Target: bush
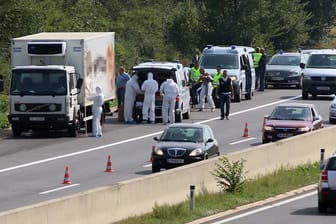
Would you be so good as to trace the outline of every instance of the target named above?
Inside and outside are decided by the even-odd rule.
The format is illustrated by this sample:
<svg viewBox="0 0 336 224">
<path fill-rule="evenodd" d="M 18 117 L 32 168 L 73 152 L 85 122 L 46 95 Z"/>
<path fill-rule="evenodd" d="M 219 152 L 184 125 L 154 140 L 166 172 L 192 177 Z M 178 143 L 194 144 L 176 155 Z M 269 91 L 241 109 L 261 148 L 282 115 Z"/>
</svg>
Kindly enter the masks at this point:
<svg viewBox="0 0 336 224">
<path fill-rule="evenodd" d="M 219 187 L 220 186 L 222 190 L 222 191 L 226 191 L 232 193 L 239 192 L 241 191 L 246 180 L 243 174 L 243 171 L 245 160 L 241 159 L 242 160 L 230 162 L 227 157 L 224 156 L 219 158 L 220 163 L 216 163 L 216 168 L 214 172 L 211 173 L 216 177 L 216 179 Z"/>
<path fill-rule="evenodd" d="M 5 128 L 9 128 L 9 125 L 10 127 L 7 117 L 8 111 L 8 97 L 3 95 L 0 95 L 0 128 L 4 129 Z"/>
</svg>

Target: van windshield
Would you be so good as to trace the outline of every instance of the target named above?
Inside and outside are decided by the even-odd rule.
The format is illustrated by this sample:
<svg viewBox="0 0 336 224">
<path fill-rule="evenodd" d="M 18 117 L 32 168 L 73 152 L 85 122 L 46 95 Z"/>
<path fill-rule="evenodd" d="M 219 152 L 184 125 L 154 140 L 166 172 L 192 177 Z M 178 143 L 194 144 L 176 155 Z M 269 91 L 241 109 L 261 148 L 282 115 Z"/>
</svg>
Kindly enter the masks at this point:
<svg viewBox="0 0 336 224">
<path fill-rule="evenodd" d="M 218 55 L 212 54 L 214 55 L 202 55 L 201 59 L 200 60 L 200 66 L 207 69 L 216 69 L 216 66 L 221 65 L 223 69 L 238 69 L 239 67 L 239 60 L 237 55 L 225 54 Z"/>
<path fill-rule="evenodd" d="M 336 69 L 336 54 L 312 54 L 309 58 L 309 59 L 306 66 L 308 68 L 324 68 L 328 69 L 330 68 L 332 69 Z"/>
</svg>

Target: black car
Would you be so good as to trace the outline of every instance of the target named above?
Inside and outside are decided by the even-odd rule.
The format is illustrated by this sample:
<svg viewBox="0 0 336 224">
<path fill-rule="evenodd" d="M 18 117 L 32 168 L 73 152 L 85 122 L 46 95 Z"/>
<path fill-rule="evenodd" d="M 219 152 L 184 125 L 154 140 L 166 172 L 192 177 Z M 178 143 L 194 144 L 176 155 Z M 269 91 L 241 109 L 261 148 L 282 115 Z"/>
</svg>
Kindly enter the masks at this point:
<svg viewBox="0 0 336 224">
<path fill-rule="evenodd" d="M 336 206 L 336 153 L 335 153 L 331 155 L 331 156 L 322 166 L 321 168 L 320 179 L 318 187 L 318 211 L 321 213 L 325 213 L 329 207 L 331 207 L 335 208 Z"/>
<path fill-rule="evenodd" d="M 161 168 L 167 169 L 203 160 L 216 156 L 220 154 L 217 141 L 215 138 L 211 129 L 208 125 L 202 124 L 178 123 L 172 124 L 165 128 L 160 138 L 154 137 L 157 142 L 153 147 L 151 161 L 152 159 L 152 172 L 159 172 Z"/>
</svg>

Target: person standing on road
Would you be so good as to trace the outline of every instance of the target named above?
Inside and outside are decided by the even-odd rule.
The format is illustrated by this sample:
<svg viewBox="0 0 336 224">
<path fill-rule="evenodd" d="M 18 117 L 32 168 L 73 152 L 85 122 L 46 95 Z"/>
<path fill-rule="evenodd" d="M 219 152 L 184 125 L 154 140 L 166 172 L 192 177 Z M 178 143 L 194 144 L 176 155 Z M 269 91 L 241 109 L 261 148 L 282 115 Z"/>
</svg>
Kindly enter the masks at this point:
<svg viewBox="0 0 336 224">
<path fill-rule="evenodd" d="M 176 123 L 175 122 L 175 108 L 176 98 L 179 94 L 179 92 L 178 85 L 173 81 L 171 74 L 170 76 L 166 81 L 162 83 L 160 87 L 160 92 L 162 96 L 163 94 L 162 111 L 162 115 L 163 123 L 164 125 L 168 123 L 168 120 L 170 124 Z"/>
<path fill-rule="evenodd" d="M 205 97 L 207 97 L 207 101 L 210 107 L 212 112 L 215 111 L 215 107 L 214 102 L 212 96 L 212 91 L 213 87 L 212 86 L 213 78 L 209 73 L 205 72 L 204 68 L 202 68 L 200 69 L 201 75 L 198 81 L 202 83 L 201 87 L 202 87 L 200 95 L 200 110 L 198 111 L 204 111 Z"/>
<path fill-rule="evenodd" d="M 125 94 L 126 84 L 129 79 L 130 81 L 130 77 L 129 74 L 126 73 L 125 70 L 123 66 L 120 66 L 118 73 L 118 76 L 116 81 L 117 89 L 117 94 L 118 106 L 118 111 L 120 107 L 120 106 L 124 104 L 124 100 Z"/>
<path fill-rule="evenodd" d="M 128 82 L 127 80 L 125 91 L 124 110 L 124 119 L 126 123 L 130 124 L 134 124 L 135 122 L 133 118 L 134 102 L 135 104 L 136 96 L 137 94 L 141 94 L 142 93 L 138 82 L 138 75 L 136 74 L 134 74 Z"/>
<path fill-rule="evenodd" d="M 197 97 L 197 90 L 200 86 L 200 82 L 198 82 L 199 78 L 201 75 L 198 61 L 196 61 L 192 67 L 191 66 L 189 81 L 190 79 L 190 92 L 192 107 L 193 107 L 198 104 Z"/>
<path fill-rule="evenodd" d="M 104 96 L 102 92 L 102 90 L 100 86 L 98 86 L 94 89 L 96 90 L 96 94 L 87 97 L 88 100 L 93 101 L 92 112 L 93 117 L 92 124 L 92 137 L 102 137 L 102 129 L 100 121 L 101 119 L 101 115 L 103 111 L 102 106 L 104 102 Z"/>
<path fill-rule="evenodd" d="M 223 76 L 222 72 L 222 68 L 221 65 L 217 65 L 216 69 L 217 71 L 213 78 L 213 83 L 212 81 L 213 89 L 212 94 L 215 106 L 218 107 L 219 107 L 218 101 L 216 97 L 216 93 L 219 81 L 219 79 Z"/>
<path fill-rule="evenodd" d="M 147 80 L 145 80 L 141 87 L 141 90 L 144 91 L 144 101 L 142 111 L 142 123 L 149 123 L 147 122 L 154 124 L 155 122 L 155 95 L 158 90 L 158 85 L 157 81 L 153 79 L 153 73 L 149 72 L 147 75 Z"/>
<path fill-rule="evenodd" d="M 256 47 L 255 52 L 253 54 L 254 65 L 253 65 L 255 69 L 255 89 L 258 89 L 260 87 L 259 83 L 260 75 L 259 62 L 261 58 L 262 54 L 260 52 L 260 48 L 258 47 Z"/>
<path fill-rule="evenodd" d="M 259 91 L 264 91 L 265 85 L 265 75 L 267 59 L 267 56 L 264 48 L 261 48 L 260 51 L 261 55 L 262 54 L 258 65 L 260 76 L 260 86 Z"/>
<path fill-rule="evenodd" d="M 216 92 L 216 96 L 219 100 L 220 114 L 220 119 L 223 120 L 225 115 L 225 117 L 228 121 L 229 120 L 230 108 L 231 99 L 233 94 L 233 90 L 232 81 L 230 77 L 228 77 L 228 74 L 226 70 L 224 70 L 223 73 L 223 77 L 219 79 L 219 82 L 218 87 Z M 225 105 L 225 109 L 224 111 L 224 107 Z"/>
</svg>

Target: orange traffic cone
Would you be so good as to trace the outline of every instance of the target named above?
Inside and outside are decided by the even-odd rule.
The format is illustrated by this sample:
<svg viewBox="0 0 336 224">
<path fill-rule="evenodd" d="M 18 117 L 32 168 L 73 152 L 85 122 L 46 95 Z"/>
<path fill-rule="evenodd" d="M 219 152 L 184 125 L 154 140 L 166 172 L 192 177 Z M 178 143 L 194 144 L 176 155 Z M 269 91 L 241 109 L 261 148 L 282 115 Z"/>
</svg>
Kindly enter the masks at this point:
<svg viewBox="0 0 336 224">
<path fill-rule="evenodd" d="M 113 172 L 112 167 L 111 157 L 112 156 L 108 155 L 108 158 L 105 172 Z"/>
<path fill-rule="evenodd" d="M 245 125 L 243 137 L 248 138 L 250 137 L 248 133 L 248 123 L 246 122 L 245 121 Z"/>
<path fill-rule="evenodd" d="M 72 182 L 70 180 L 69 168 L 67 165 L 65 168 L 65 172 L 63 184 L 72 184 Z"/>
</svg>

